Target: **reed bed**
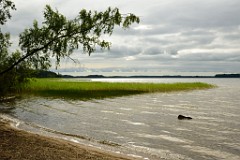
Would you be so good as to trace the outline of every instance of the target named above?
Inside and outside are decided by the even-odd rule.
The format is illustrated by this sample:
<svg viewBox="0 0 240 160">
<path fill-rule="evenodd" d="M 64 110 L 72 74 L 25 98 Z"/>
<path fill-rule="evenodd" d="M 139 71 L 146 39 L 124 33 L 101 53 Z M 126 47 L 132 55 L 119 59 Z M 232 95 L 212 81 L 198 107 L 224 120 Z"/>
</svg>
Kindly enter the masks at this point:
<svg viewBox="0 0 240 160">
<path fill-rule="evenodd" d="M 80 82 L 64 81 L 60 79 L 32 79 L 28 85 L 23 89 L 23 93 L 37 95 L 41 96 L 60 97 L 64 98 L 83 99 L 95 99 L 111 97 L 121 96 L 144 93 L 163 92 L 186 91 L 200 89 L 206 89 L 213 88 L 213 85 L 199 82 L 189 83 L 122 83 L 96 82 L 92 82 L 84 81 Z"/>
</svg>

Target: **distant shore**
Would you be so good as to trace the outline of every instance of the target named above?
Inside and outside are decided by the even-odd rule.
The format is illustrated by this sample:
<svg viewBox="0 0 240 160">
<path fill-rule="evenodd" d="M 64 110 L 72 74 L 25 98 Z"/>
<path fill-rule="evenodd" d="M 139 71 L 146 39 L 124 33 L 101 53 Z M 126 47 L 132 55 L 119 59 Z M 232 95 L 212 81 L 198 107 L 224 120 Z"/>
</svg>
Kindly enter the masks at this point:
<svg viewBox="0 0 240 160">
<path fill-rule="evenodd" d="M 46 71 L 36 70 L 38 71 L 34 71 L 33 77 L 38 78 L 240 78 L 240 73 L 224 74 L 218 74 L 210 76 L 199 75 L 193 76 L 173 75 L 154 75 L 150 76 L 144 75 L 126 76 L 114 76 L 96 75 L 78 76 L 68 75 L 64 75 L 50 71 Z"/>
<path fill-rule="evenodd" d="M 10 123 L 0 117 L 0 160 L 15 160 L 19 159 L 36 160 L 42 159 L 55 160 L 129 160 L 133 159 L 133 158 L 104 151 L 86 146 L 63 140 L 49 137 L 42 136 L 37 134 L 30 133 L 22 130 L 17 129 L 11 126 Z"/>
</svg>

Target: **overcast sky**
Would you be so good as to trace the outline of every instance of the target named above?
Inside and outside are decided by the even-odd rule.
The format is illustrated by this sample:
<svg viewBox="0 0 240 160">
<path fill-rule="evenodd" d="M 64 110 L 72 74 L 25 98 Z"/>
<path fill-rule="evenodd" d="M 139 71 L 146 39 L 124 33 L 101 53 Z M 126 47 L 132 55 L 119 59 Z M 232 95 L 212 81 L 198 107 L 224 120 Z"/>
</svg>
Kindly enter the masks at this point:
<svg viewBox="0 0 240 160">
<path fill-rule="evenodd" d="M 43 17 L 43 11 L 46 4 L 50 4 L 54 8 L 71 19 L 76 16 L 81 9 L 95 10 L 102 11 L 109 7 L 118 7 L 122 13 L 133 13 L 140 17 L 141 21 L 139 25 L 133 25 L 130 29 L 126 30 L 116 29 L 112 36 L 106 38 L 112 42 L 112 46 L 110 51 L 93 53 L 90 57 L 78 50 L 71 56 L 80 62 L 74 64 L 71 60 L 67 59 L 63 60 L 60 67 L 57 72 L 66 72 L 73 73 L 76 75 L 100 74 L 107 75 L 166 75 L 212 75 L 216 73 L 240 73 L 240 0 L 69 0 L 65 1 L 61 0 L 14 0 L 17 10 L 12 12 L 13 17 L 7 24 L 4 29 L 12 34 L 13 49 L 17 48 L 18 35 L 26 28 L 31 26 L 34 19 L 42 21 Z"/>
</svg>

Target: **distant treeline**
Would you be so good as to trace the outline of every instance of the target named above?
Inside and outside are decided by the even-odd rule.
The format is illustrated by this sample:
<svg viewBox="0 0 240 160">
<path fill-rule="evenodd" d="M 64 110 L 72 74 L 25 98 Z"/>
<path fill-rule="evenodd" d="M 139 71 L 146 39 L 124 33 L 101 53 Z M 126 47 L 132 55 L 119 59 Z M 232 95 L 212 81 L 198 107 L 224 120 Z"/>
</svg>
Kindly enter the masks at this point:
<svg viewBox="0 0 240 160">
<path fill-rule="evenodd" d="M 38 78 L 59 78 L 63 76 L 54 72 L 49 71 L 37 70 L 35 72 L 34 70 L 32 76 Z"/>
<path fill-rule="evenodd" d="M 58 74 L 54 72 L 50 71 L 46 71 L 38 70 L 39 71 L 34 71 L 33 77 L 40 78 L 240 78 L 240 74 L 218 74 L 214 76 L 184 76 L 178 75 L 172 76 L 168 75 L 164 76 L 130 76 L 109 76 L 97 75 L 79 76 L 64 75 Z"/>
<path fill-rule="evenodd" d="M 218 74 L 214 76 L 217 78 L 240 78 L 240 74 Z"/>
</svg>

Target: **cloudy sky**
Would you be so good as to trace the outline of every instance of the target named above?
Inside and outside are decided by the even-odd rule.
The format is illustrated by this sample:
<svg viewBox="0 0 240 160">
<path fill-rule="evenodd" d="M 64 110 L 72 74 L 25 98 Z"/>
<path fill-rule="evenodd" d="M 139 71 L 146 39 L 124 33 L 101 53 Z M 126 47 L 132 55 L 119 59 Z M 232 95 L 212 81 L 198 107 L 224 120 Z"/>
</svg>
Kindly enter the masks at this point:
<svg viewBox="0 0 240 160">
<path fill-rule="evenodd" d="M 13 49 L 17 48 L 18 40 L 18 35 L 26 28 L 31 26 L 34 19 L 41 22 L 43 19 L 43 12 L 45 4 L 49 4 L 70 19 L 75 17 L 81 9 L 95 10 L 102 11 L 109 7 L 118 7 L 122 13 L 133 13 L 140 17 L 141 21 L 139 25 L 133 25 L 130 29 L 126 30 L 116 29 L 112 36 L 106 38 L 112 42 L 112 46 L 110 51 L 102 52 L 95 52 L 90 56 L 83 54 L 81 49 L 76 51 L 71 57 L 77 59 L 79 63 L 74 63 L 69 59 L 62 60 L 61 66 L 57 72 L 78 75 L 100 74 L 107 75 L 205 75 L 213 75 L 217 73 L 240 73 L 240 0 L 66 0 L 13 0 L 16 5 L 17 11 L 12 12 L 13 17 L 2 30 L 12 33 Z"/>
</svg>

